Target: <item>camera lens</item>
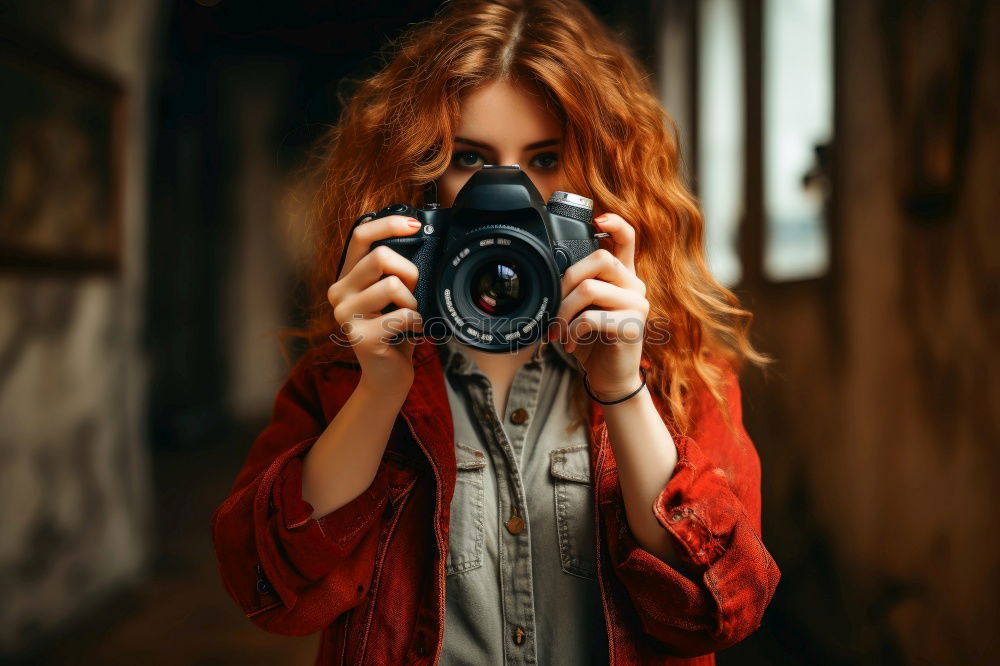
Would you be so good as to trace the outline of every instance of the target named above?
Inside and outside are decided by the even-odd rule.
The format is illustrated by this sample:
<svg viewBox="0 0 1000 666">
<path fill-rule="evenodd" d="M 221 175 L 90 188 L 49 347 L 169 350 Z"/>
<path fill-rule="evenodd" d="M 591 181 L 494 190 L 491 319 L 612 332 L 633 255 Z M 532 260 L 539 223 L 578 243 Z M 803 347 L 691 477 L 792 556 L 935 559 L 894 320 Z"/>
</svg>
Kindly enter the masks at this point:
<svg viewBox="0 0 1000 666">
<path fill-rule="evenodd" d="M 469 283 L 472 301 L 486 316 L 504 316 L 510 314 L 519 307 L 523 298 L 522 282 L 517 265 L 511 262 L 487 262 L 478 268 L 474 273 Z"/>
<path fill-rule="evenodd" d="M 498 352 L 512 351 L 538 340 L 548 318 L 559 303 L 559 275 L 550 249 L 535 237 L 515 227 L 496 225 L 481 227 L 466 235 L 447 252 L 435 279 L 436 305 L 452 333 L 462 342 L 485 351 Z"/>
</svg>

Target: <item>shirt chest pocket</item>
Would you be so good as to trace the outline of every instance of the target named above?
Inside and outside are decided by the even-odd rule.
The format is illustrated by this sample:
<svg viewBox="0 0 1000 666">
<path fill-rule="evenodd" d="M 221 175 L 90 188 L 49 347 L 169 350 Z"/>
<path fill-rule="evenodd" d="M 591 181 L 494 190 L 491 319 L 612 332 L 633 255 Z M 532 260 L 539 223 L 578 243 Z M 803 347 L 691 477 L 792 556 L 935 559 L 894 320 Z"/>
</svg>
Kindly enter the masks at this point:
<svg viewBox="0 0 1000 666">
<path fill-rule="evenodd" d="M 590 467 L 589 445 L 583 444 L 550 451 L 550 473 L 554 489 L 554 505 L 562 570 L 567 573 L 596 581 L 596 554 L 593 495 Z"/>
<path fill-rule="evenodd" d="M 481 567 L 483 560 L 484 542 L 485 493 L 484 480 L 486 462 L 484 453 L 472 447 L 456 442 L 456 460 L 457 466 L 455 492 L 451 504 L 449 531 L 449 549 L 446 561 L 446 574 L 451 575 L 468 571 Z"/>
</svg>

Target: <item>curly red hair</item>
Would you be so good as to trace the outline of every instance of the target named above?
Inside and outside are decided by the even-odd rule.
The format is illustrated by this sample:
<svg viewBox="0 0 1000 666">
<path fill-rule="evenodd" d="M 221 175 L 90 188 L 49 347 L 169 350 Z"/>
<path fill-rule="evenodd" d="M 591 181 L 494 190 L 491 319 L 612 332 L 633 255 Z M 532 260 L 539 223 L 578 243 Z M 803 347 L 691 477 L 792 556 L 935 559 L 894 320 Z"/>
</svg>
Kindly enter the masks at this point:
<svg viewBox="0 0 1000 666">
<path fill-rule="evenodd" d="M 752 317 L 735 295 L 712 277 L 704 260 L 703 219 L 696 200 L 683 183 L 676 127 L 659 102 L 648 77 L 631 52 L 578 0 L 456 0 L 445 4 L 431 20 L 416 24 L 387 46 L 393 54 L 378 73 L 360 82 L 322 146 L 317 196 L 312 212 L 317 258 L 309 280 L 310 315 L 307 326 L 292 333 L 307 339 L 310 346 L 329 344 L 328 335 L 338 327 L 326 297 L 351 225 L 359 215 L 398 201 L 423 206 L 425 185 L 439 178 L 448 168 L 463 95 L 488 81 L 507 80 L 536 89 L 561 121 L 564 133 L 561 157 L 569 190 L 593 198 L 596 214 L 614 211 L 634 226 L 637 234 L 636 270 L 647 286 L 651 321 L 669 322 L 669 343 L 647 343 L 643 352 L 652 362 L 648 386 L 669 403 L 674 423 L 683 433 L 689 426 L 685 397 L 694 382 L 702 382 L 722 408 L 725 401 L 724 362 L 738 372 L 745 359 L 762 366 L 771 360 L 751 346 L 748 333 Z M 351 358 L 351 349 L 330 345 L 331 358 Z"/>
</svg>

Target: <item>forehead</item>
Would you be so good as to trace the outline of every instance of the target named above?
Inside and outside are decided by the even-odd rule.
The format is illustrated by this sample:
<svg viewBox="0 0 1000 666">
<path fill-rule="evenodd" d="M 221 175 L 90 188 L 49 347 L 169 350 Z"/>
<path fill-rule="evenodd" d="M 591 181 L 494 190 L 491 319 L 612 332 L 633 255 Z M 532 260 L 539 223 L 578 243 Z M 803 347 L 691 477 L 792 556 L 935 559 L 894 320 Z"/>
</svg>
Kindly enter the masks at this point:
<svg viewBox="0 0 1000 666">
<path fill-rule="evenodd" d="M 468 93 L 462 101 L 458 135 L 488 143 L 498 148 L 505 147 L 519 148 L 532 142 L 561 136 L 561 127 L 557 117 L 547 109 L 543 98 L 528 88 L 504 81 L 499 81 L 483 85 Z"/>
</svg>

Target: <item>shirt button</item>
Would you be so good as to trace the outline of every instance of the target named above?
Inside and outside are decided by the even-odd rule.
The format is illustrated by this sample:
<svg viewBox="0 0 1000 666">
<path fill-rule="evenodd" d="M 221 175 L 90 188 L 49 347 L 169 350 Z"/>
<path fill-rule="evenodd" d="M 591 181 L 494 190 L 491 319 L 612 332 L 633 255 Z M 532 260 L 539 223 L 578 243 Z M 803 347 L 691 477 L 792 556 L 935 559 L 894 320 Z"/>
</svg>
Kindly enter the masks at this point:
<svg viewBox="0 0 1000 666">
<path fill-rule="evenodd" d="M 525 632 L 523 628 L 518 626 L 514 628 L 513 636 L 513 640 L 516 645 L 520 646 L 524 641 L 525 636 Z"/>
<path fill-rule="evenodd" d="M 675 522 L 680 520 L 682 518 L 682 514 L 679 512 L 674 512 L 671 516 L 671 520 Z"/>
<path fill-rule="evenodd" d="M 528 413 L 526 409 L 522 408 L 516 408 L 510 415 L 510 419 L 513 424 L 518 425 L 522 425 L 527 421 L 528 417 Z"/>
<path fill-rule="evenodd" d="M 523 531 L 525 525 L 523 519 L 518 515 L 512 515 L 506 522 L 505 524 L 509 532 L 516 535 Z"/>
</svg>

